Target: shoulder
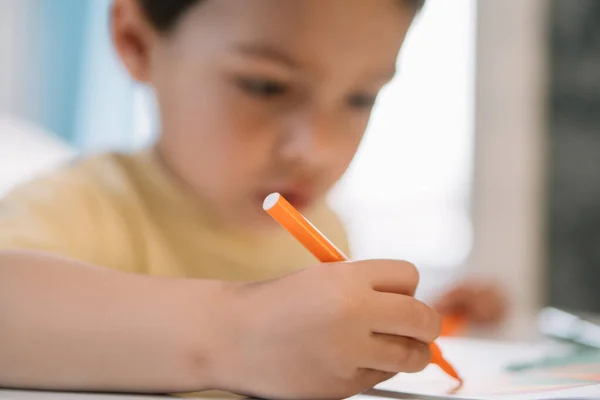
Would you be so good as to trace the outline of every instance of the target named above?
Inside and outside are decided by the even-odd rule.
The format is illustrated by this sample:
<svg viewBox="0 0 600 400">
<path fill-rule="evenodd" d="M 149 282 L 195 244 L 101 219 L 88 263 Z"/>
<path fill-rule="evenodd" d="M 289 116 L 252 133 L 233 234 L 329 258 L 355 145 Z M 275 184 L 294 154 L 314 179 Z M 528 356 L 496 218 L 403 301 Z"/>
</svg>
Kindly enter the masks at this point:
<svg viewBox="0 0 600 400">
<path fill-rule="evenodd" d="M 128 201 L 131 189 L 127 169 L 124 165 L 129 156 L 117 154 L 102 154 L 76 160 L 53 171 L 18 186 L 0 201 L 0 248 L 25 248 L 35 250 L 49 251 L 101 265 L 109 263 L 104 261 L 110 250 L 118 251 L 128 231 L 128 225 L 123 217 L 122 205 Z"/>
<path fill-rule="evenodd" d="M 17 186 L 4 197 L 1 202 L 3 207 L 13 204 L 18 204 L 23 207 L 29 205 L 50 206 L 55 209 L 62 208 L 67 208 L 74 211 L 80 206 L 92 207 L 107 199 L 127 185 L 126 173 L 120 166 L 120 155 L 114 154 L 103 154 L 85 158 L 80 158 Z"/>
</svg>

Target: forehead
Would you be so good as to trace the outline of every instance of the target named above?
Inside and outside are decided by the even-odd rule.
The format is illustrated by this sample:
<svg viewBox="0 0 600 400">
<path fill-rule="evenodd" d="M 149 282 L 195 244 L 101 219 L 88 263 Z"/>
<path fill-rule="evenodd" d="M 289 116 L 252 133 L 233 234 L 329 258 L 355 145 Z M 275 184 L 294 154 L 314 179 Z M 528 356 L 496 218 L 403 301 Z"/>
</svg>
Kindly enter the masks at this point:
<svg viewBox="0 0 600 400">
<path fill-rule="evenodd" d="M 359 60 L 382 64 L 387 63 L 394 65 L 398 51 L 409 27 L 414 13 L 403 5 L 399 0 L 205 0 L 182 20 L 180 32 L 214 51 L 218 51 L 246 43 L 259 43 L 277 47 L 291 53 L 300 64 L 322 63 L 327 59 L 352 64 Z"/>
</svg>

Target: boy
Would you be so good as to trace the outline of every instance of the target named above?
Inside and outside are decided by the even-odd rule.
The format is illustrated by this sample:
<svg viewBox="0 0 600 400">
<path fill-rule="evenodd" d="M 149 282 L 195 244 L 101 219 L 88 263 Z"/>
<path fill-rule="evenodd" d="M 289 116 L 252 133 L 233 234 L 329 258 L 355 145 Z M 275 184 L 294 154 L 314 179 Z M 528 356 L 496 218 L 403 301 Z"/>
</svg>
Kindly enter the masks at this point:
<svg viewBox="0 0 600 400">
<path fill-rule="evenodd" d="M 155 147 L 139 154 L 105 154 L 87 159 L 18 189 L 0 204 L 0 272 L 0 386 L 45 389 L 154 392 L 180 392 L 216 389 L 269 398 L 340 398 L 360 392 L 398 373 L 420 371 L 429 361 L 428 345 L 439 335 L 440 319 L 435 311 L 413 298 L 419 275 L 411 264 L 397 261 L 367 261 L 307 268 L 316 262 L 262 211 L 261 202 L 269 192 L 280 191 L 346 251 L 343 229 L 323 201 L 324 194 L 344 172 L 359 145 L 378 91 L 393 76 L 397 53 L 421 1 L 412 0 L 114 0 L 111 31 L 117 50 L 133 79 L 152 84 L 159 100 L 162 125 L 161 137 Z"/>
</svg>

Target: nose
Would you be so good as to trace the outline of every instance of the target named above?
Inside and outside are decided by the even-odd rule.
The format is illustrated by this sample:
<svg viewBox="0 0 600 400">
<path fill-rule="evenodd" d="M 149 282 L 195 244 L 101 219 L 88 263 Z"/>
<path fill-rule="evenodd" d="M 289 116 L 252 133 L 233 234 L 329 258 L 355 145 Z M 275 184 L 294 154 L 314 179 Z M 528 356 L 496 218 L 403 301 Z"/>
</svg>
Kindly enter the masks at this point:
<svg viewBox="0 0 600 400">
<path fill-rule="evenodd" d="M 325 110 L 314 109 L 300 114 L 291 119 L 283 136 L 279 148 L 281 159 L 290 164 L 305 168 L 318 169 L 327 163 L 335 149 L 336 137 L 339 136 L 340 127 L 334 112 Z"/>
</svg>

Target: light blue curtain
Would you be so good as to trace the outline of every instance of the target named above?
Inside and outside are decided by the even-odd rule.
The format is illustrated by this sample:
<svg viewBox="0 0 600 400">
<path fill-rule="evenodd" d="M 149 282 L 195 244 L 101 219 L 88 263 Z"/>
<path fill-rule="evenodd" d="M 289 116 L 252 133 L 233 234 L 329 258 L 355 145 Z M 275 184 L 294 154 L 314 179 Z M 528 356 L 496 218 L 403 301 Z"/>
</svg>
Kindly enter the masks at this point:
<svg viewBox="0 0 600 400">
<path fill-rule="evenodd" d="M 35 121 L 83 150 L 114 149 L 126 149 L 134 146 L 134 94 L 136 89 L 118 60 L 111 44 L 109 32 L 109 11 L 111 0 L 30 0 L 37 25 L 32 40 L 40 62 L 34 66 L 38 87 L 32 88 L 32 116 Z"/>
<path fill-rule="evenodd" d="M 85 18 L 89 2 L 80 0 L 31 0 L 29 9 L 36 23 L 32 25 L 31 39 L 32 44 L 31 59 L 34 65 L 30 66 L 32 75 L 29 80 L 33 83 L 27 96 L 32 119 L 47 129 L 70 141 L 75 137 L 75 121 L 73 117 L 73 113 L 77 106 L 81 67 L 81 50 L 84 44 Z"/>
<path fill-rule="evenodd" d="M 88 149 L 113 148 L 130 148 L 134 146 L 134 97 L 135 85 L 126 73 L 111 43 L 109 24 L 109 12 L 111 0 L 85 0 L 89 3 L 87 9 L 85 39 L 81 54 L 82 60 L 79 84 L 79 102 L 76 109 L 75 134 L 75 141 L 81 148 Z"/>
</svg>

